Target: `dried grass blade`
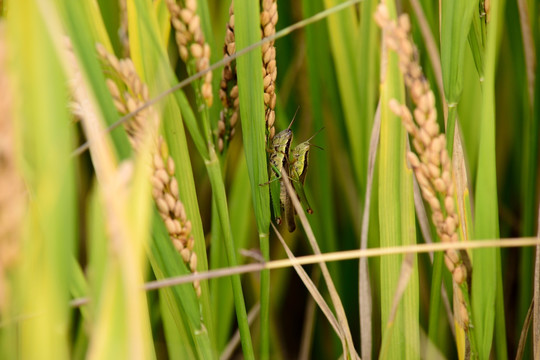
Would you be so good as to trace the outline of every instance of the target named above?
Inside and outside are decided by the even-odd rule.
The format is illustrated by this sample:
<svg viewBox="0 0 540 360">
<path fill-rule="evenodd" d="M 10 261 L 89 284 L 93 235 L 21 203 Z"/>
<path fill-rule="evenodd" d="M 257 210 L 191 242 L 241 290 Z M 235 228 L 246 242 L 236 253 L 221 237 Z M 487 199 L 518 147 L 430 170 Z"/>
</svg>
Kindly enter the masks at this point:
<svg viewBox="0 0 540 360">
<path fill-rule="evenodd" d="M 298 359 L 301 360 L 309 360 L 310 358 L 314 330 L 315 318 L 316 303 L 312 297 L 307 299 L 307 304 L 305 309 L 304 320 L 305 318 L 303 329 L 302 337 Z M 317 279 L 315 279 L 315 283 L 319 277 L 319 273 L 316 273 Z"/>
<path fill-rule="evenodd" d="M 523 326 L 521 332 L 515 359 L 518 360 L 522 359 L 523 357 L 524 352 L 528 335 L 528 331 L 533 317 L 533 311 L 535 303 L 534 299 L 533 299 L 529 307 Z"/>
<path fill-rule="evenodd" d="M 325 262 L 319 262 L 331 299 L 336 311 L 337 317 L 343 329 L 345 337 L 347 340 L 348 349 L 351 356 L 359 357 L 356 352 L 349 327 L 345 312 L 337 291 Z M 316 255 L 322 254 L 316 240 L 312 229 L 308 221 L 302 206 L 299 201 L 287 175 L 282 168 L 282 178 L 288 193 L 291 198 L 294 207 L 300 219 L 312 248 Z"/>
<path fill-rule="evenodd" d="M 345 354 L 346 345 L 346 341 L 341 324 L 337 320 L 332 311 L 317 288 L 317 287 L 313 282 L 302 266 L 294 262 L 292 265 L 310 293 L 328 320 L 330 324 L 343 344 L 344 352 Z M 287 254 L 288 258 L 292 260 L 296 260 L 296 258 L 273 223 L 271 223 L 274 230 Z"/>
<path fill-rule="evenodd" d="M 240 343 L 240 333 L 237 329 L 234 334 L 225 348 L 218 359 L 223 360 L 227 360 L 231 358 L 234 353 L 235 349 L 237 348 Z M 260 303 L 257 303 L 249 310 L 248 315 L 248 322 L 251 327 L 255 318 L 259 315 L 260 309 Z"/>
<path fill-rule="evenodd" d="M 144 285 L 144 290 L 156 290 L 156 289 L 189 283 L 197 280 L 201 281 L 210 279 L 260 271 L 264 269 L 277 269 L 289 267 L 293 264 L 298 264 L 302 265 L 320 263 L 321 261 L 328 262 L 356 259 L 367 257 L 378 257 L 392 255 L 412 253 L 420 254 L 438 251 L 446 251 L 450 249 L 458 250 L 464 249 L 511 248 L 530 246 L 540 246 L 540 240 L 535 237 L 524 237 L 520 238 L 486 239 L 480 242 L 475 241 L 448 243 L 418 244 L 410 245 L 404 245 L 381 248 L 371 248 L 363 250 L 359 249 L 327 253 L 319 255 L 311 255 L 299 257 L 294 261 L 286 259 L 276 260 L 271 261 L 264 264 L 254 263 L 233 267 L 211 270 L 194 274 L 179 276 L 160 280 L 150 281 Z M 72 299 L 71 306 L 79 306 L 88 303 L 88 298 Z"/>
</svg>

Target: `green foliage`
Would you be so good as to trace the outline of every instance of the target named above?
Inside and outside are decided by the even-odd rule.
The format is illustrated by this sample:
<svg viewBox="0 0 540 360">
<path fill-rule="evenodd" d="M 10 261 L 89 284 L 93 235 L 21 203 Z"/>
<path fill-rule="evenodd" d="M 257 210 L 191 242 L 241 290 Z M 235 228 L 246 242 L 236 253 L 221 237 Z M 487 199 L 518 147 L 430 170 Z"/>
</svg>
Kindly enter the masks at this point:
<svg viewBox="0 0 540 360">
<path fill-rule="evenodd" d="M 98 60 L 96 42 L 120 59 L 127 51 L 118 29 L 127 24 L 129 54 L 138 76 L 148 87 L 150 100 L 156 98 L 196 71 L 181 60 L 166 0 L 126 0 L 126 14 L 118 1 L 91 0 L 73 1 L 12 0 L 0 3 L 0 46 L 7 44 L 8 65 L 0 63 L 0 96 L 11 94 L 0 106 L 3 122 L 11 121 L 14 129 L 12 156 L 24 183 L 24 215 L 17 226 L 17 262 L 4 261 L 4 216 L 17 207 L 0 200 L 0 358 L 128 358 L 217 359 L 224 353 L 237 329 L 241 337 L 231 357 L 256 358 L 337 358 L 362 353 L 362 357 L 401 358 L 464 357 L 466 337 L 473 342 L 471 358 L 514 357 L 533 290 L 534 250 L 503 250 L 496 248 L 469 251 L 473 274 L 461 288 L 470 304 L 471 328 L 464 332 L 460 327 L 444 305 L 447 297 L 452 312 L 454 289 L 442 252 L 431 263 L 426 255 L 414 255 L 410 272 L 404 277 L 402 263 L 411 258 L 400 253 L 369 258 L 372 307 L 369 338 L 361 338 L 358 299 L 359 268 L 355 260 L 328 263 L 337 291 L 321 282 L 318 265 L 304 265 L 326 302 L 341 297 L 348 325 L 338 315 L 330 322 L 311 306 L 310 295 L 291 268 L 200 280 L 200 298 L 191 283 L 169 285 L 145 294 L 144 283 L 192 275 L 192 270 L 177 249 L 152 197 L 151 153 L 158 133 L 164 138 L 175 167 L 174 174 L 194 245 L 197 273 L 286 257 L 271 231 L 270 186 L 259 186 L 279 176 L 268 168 L 261 50 L 258 46 L 236 58 L 240 114 L 235 136 L 223 155 L 217 154 L 213 143 L 218 132 L 220 67 L 213 70 L 213 105 L 208 108 L 199 94 L 200 79 L 151 103 L 160 121 L 143 146 L 132 149 L 126 129 L 104 130 L 121 119 L 105 80 L 111 76 Z M 414 199 L 413 174 L 404 155 L 411 148 L 405 127 L 387 105 L 392 98 L 406 105 L 408 97 L 396 54 L 381 45 L 381 33 L 372 17 L 379 2 L 367 0 L 347 6 L 276 40 L 276 134 L 283 130 L 299 106 L 290 156 L 281 156 L 300 197 L 314 213 L 306 216 L 323 253 L 359 248 L 365 200 L 370 197 L 368 247 L 410 246 L 426 241 L 416 224 L 429 224 L 431 214 L 423 215 Z M 447 109 L 437 103 L 438 119 L 447 118 L 446 136 L 461 139 L 465 169 L 454 169 L 454 181 L 464 181 L 455 202 L 461 217 L 460 240 L 486 240 L 535 234 L 538 204 L 538 147 L 540 76 L 532 74 L 534 57 L 540 55 L 537 3 L 531 2 L 479 1 L 421 1 L 429 29 L 438 42 L 442 74 L 430 63 L 414 2 L 401 4 L 410 17 L 419 59 L 434 90 L 437 76 L 442 78 Z M 212 64 L 221 59 L 230 2 L 197 0 L 197 21 L 210 47 Z M 261 41 L 261 1 L 234 0 L 236 52 Z M 288 2 L 279 0 L 277 31 L 343 3 L 339 0 L 311 0 Z M 310 254 L 306 230 L 298 223 L 296 232 L 283 234 L 295 256 Z M 77 88 L 88 96 L 82 121 L 69 113 Z M 310 141 L 309 155 L 291 154 L 295 146 L 324 126 L 324 130 Z M 366 194 L 369 152 L 376 151 L 372 194 Z M 379 144 L 369 147 L 376 116 L 380 116 Z M 89 152 L 72 157 L 73 150 L 88 140 Z M 356 349 L 343 347 L 349 326 Z M 5 179 L 3 142 L 0 138 L 0 171 Z M 260 309 L 254 321 L 248 321 L 247 309 Z M 397 15 L 392 1 L 387 2 L 394 19 Z M 280 192 L 280 180 L 276 181 L 274 199 Z M 525 351 L 532 351 L 532 341 L 527 341 Z M 183 7 L 195 0 L 178 0 Z"/>
</svg>

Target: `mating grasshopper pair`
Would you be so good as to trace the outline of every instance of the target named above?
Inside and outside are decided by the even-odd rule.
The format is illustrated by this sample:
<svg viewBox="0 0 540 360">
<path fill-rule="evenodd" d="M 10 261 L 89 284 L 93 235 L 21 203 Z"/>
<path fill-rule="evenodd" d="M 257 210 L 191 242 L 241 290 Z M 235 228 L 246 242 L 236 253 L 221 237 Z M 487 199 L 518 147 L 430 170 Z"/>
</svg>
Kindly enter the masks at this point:
<svg viewBox="0 0 540 360">
<path fill-rule="evenodd" d="M 287 128 L 274 136 L 269 150 L 270 154 L 269 166 L 270 180 L 260 186 L 270 185 L 270 192 L 272 204 L 273 216 L 277 223 L 281 225 L 281 215 L 284 211 L 287 222 L 289 232 L 293 232 L 296 228 L 295 219 L 295 211 L 288 193 L 282 179 L 282 168 L 288 175 L 301 202 L 309 214 L 313 213 L 306 196 L 304 189 L 304 185 L 308 167 L 309 155 L 310 146 L 316 146 L 308 142 L 323 129 L 320 130 L 306 141 L 300 144 L 290 151 L 293 135 L 291 126 L 294 121 L 294 116 L 293 119 Z"/>
</svg>

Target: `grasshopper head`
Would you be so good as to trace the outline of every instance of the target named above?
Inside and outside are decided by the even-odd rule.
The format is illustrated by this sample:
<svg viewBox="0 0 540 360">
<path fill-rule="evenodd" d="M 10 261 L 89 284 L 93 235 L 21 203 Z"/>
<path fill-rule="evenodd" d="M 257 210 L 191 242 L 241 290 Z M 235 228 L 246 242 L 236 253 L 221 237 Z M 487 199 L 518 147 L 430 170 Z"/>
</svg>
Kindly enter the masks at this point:
<svg viewBox="0 0 540 360">
<path fill-rule="evenodd" d="M 285 129 L 274 136 L 272 142 L 273 154 L 270 156 L 278 159 L 283 159 L 288 157 L 290 145 L 292 141 L 293 134 L 290 129 Z M 283 160 L 277 160 L 280 162 Z"/>
<path fill-rule="evenodd" d="M 294 148 L 292 153 L 292 157 L 295 159 L 303 158 L 305 155 L 305 154 L 309 152 L 311 144 L 310 143 L 306 141 L 306 142 L 301 143 Z"/>
<path fill-rule="evenodd" d="M 282 152 L 285 154 L 288 154 L 289 148 L 292 141 L 293 134 L 291 128 L 292 125 L 296 117 L 298 111 L 298 107 L 292 120 L 288 127 L 284 130 L 278 133 L 273 137 L 272 142 L 272 146 L 275 151 Z"/>
<path fill-rule="evenodd" d="M 307 155 L 309 151 L 311 146 L 321 149 L 323 149 L 321 147 L 314 144 L 311 144 L 310 141 L 320 132 L 324 129 L 324 127 L 320 129 L 308 139 L 298 145 L 293 149 L 292 156 L 294 160 L 302 159 L 302 163 L 303 162 L 307 159 Z"/>
<path fill-rule="evenodd" d="M 300 179 L 303 182 L 307 170 L 310 145 L 309 142 L 303 142 L 295 147 L 292 151 L 291 156 L 291 162 L 290 166 L 293 177 Z"/>
<path fill-rule="evenodd" d="M 287 142 L 291 141 L 292 139 L 293 134 L 291 129 L 288 128 L 276 134 L 272 140 L 272 145 L 277 148 L 278 147 L 285 146 Z"/>
<path fill-rule="evenodd" d="M 314 144 L 311 144 L 310 141 L 316 135 L 325 128 L 322 128 L 307 140 L 303 142 L 298 145 L 292 150 L 291 157 L 291 173 L 296 177 L 303 183 L 304 183 L 309 161 L 309 151 L 311 146 L 322 149 L 322 148 Z"/>
</svg>

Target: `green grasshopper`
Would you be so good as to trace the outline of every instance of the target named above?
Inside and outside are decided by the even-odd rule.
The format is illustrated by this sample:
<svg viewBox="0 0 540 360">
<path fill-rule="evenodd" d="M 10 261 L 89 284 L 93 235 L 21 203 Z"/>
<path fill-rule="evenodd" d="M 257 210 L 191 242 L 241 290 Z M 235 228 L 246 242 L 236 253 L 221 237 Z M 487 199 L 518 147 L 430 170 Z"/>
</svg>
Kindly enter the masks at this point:
<svg viewBox="0 0 540 360">
<path fill-rule="evenodd" d="M 289 169 L 289 153 L 293 135 L 291 128 L 296 116 L 296 112 L 295 115 L 287 128 L 274 136 L 269 150 L 270 154 L 270 158 L 269 162 L 270 168 L 270 180 L 266 183 L 259 185 L 261 186 L 270 185 L 270 192 L 272 203 L 273 215 L 277 223 L 281 225 L 281 214 L 283 209 L 288 222 L 294 221 L 294 212 L 291 213 L 292 207 L 292 203 L 281 180 L 281 171 L 283 168 L 288 175 Z"/>
<path fill-rule="evenodd" d="M 290 156 L 290 162 L 289 166 L 291 179 L 296 192 L 299 197 L 301 203 L 303 203 L 308 213 L 312 215 L 313 211 L 307 199 L 304 189 L 305 180 L 308 168 L 310 147 L 313 146 L 319 148 L 319 146 L 309 143 L 318 133 L 324 129 L 323 127 L 307 140 L 301 143 L 294 148 Z M 289 231 L 293 231 L 289 226 Z"/>
</svg>

